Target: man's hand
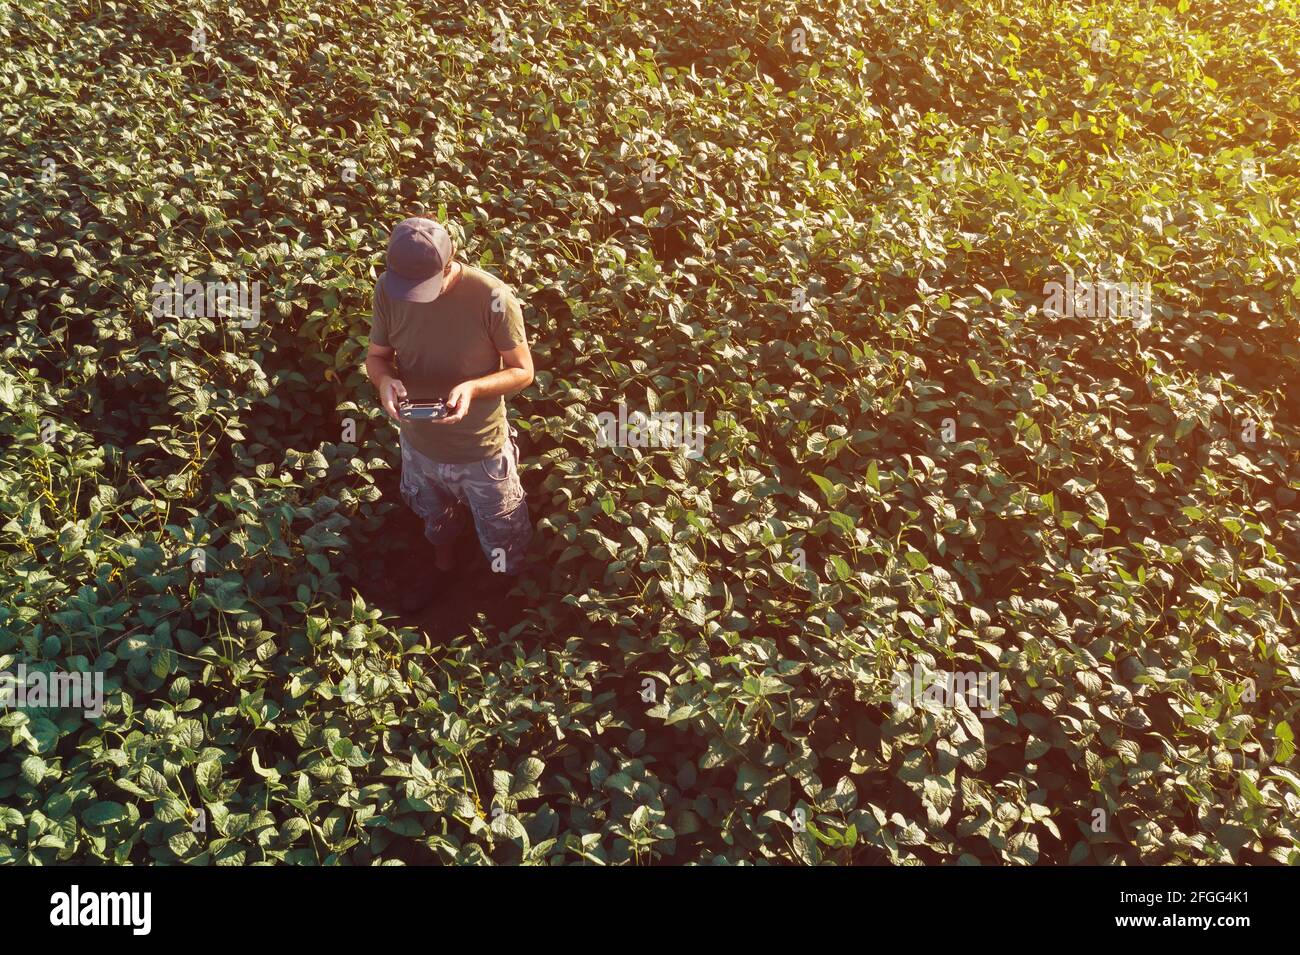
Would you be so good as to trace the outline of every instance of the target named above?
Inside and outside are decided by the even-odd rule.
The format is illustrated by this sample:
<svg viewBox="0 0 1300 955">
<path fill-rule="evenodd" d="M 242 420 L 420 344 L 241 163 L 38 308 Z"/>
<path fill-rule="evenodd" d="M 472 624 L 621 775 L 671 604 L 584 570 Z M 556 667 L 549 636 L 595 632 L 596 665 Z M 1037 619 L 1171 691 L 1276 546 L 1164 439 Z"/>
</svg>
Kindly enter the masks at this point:
<svg viewBox="0 0 1300 955">
<path fill-rule="evenodd" d="M 367 375 L 376 387 L 382 409 L 393 419 L 400 421 L 396 406 L 399 401 L 407 396 L 406 387 L 396 376 L 395 349 L 389 346 L 382 346 L 371 343 L 368 350 L 366 365 Z"/>
<path fill-rule="evenodd" d="M 380 390 L 381 405 L 386 413 L 394 420 L 400 422 L 397 406 L 399 402 L 407 397 L 407 391 L 403 383 L 398 379 L 390 377 L 382 382 Z"/>
<path fill-rule="evenodd" d="M 455 424 L 464 419 L 476 394 L 475 382 L 468 381 L 454 387 L 450 393 L 446 401 L 451 413 L 444 418 L 435 420 L 431 423 L 440 425 Z"/>
<path fill-rule="evenodd" d="M 439 424 L 454 424 L 464 420 L 472 401 L 479 398 L 491 399 L 501 395 L 512 394 L 531 384 L 534 376 L 532 358 L 526 343 L 506 351 L 500 352 L 503 368 L 486 376 L 461 383 L 452 389 L 446 401 L 452 412 L 445 418 L 430 423 Z"/>
</svg>

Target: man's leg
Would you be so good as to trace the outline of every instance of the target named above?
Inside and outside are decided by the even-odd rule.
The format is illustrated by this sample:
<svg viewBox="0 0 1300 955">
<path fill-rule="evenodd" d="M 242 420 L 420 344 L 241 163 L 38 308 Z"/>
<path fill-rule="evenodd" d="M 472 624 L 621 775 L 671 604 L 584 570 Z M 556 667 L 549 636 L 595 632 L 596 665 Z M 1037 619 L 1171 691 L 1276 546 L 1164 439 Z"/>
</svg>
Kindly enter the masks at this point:
<svg viewBox="0 0 1300 955">
<path fill-rule="evenodd" d="M 467 528 L 467 520 L 464 508 L 454 492 L 440 479 L 439 466 L 403 443 L 400 491 L 406 504 L 423 521 L 425 536 L 435 548 L 435 565 L 440 574 L 446 574 L 455 568 L 456 544 Z M 420 583 L 420 588 L 407 603 L 414 609 L 417 603 L 416 597 L 432 596 L 430 589 L 433 582 L 429 580 Z"/>
<path fill-rule="evenodd" d="M 533 530 L 518 470 L 518 450 L 513 440 L 514 428 L 501 454 L 466 468 L 461 481 L 462 490 L 471 510 L 480 544 L 492 570 L 499 574 L 514 576 L 522 570 Z"/>
</svg>

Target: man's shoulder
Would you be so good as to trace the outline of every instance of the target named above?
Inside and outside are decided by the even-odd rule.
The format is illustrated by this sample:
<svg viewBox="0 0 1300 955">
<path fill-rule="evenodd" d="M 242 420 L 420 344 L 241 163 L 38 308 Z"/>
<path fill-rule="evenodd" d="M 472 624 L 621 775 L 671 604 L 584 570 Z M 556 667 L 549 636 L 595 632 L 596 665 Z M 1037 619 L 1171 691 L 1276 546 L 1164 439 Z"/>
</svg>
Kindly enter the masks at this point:
<svg viewBox="0 0 1300 955">
<path fill-rule="evenodd" d="M 506 283 L 494 274 L 476 266 L 467 264 L 463 266 L 464 271 L 461 280 L 471 289 L 482 290 L 484 294 L 489 294 L 497 288 L 506 287 Z"/>
</svg>

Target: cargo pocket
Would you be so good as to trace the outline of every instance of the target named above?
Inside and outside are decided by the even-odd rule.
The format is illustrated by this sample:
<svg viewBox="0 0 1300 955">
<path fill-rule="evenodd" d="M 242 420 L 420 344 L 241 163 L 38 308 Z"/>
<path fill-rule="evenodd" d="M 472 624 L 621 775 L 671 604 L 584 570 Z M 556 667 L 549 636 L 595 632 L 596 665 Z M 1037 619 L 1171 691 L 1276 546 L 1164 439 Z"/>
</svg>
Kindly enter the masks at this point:
<svg viewBox="0 0 1300 955">
<path fill-rule="evenodd" d="M 465 480 L 465 490 L 472 508 L 478 518 L 495 519 L 511 513 L 522 503 L 524 495 L 512 451 L 508 446 L 499 454 L 481 461 L 475 470 L 471 466 L 471 473 L 477 470 L 479 476 L 474 480 Z"/>
<path fill-rule="evenodd" d="M 509 479 L 515 463 L 509 445 L 500 454 L 482 461 L 481 466 L 486 476 L 494 482 L 503 482 Z"/>
</svg>

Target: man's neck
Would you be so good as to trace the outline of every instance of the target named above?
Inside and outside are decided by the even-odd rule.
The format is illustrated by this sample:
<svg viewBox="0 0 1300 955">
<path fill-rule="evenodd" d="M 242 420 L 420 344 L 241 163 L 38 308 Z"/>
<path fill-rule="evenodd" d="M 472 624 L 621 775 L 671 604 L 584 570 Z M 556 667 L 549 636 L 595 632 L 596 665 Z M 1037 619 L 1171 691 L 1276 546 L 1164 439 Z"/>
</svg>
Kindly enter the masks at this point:
<svg viewBox="0 0 1300 955">
<path fill-rule="evenodd" d="M 453 261 L 452 273 L 442 292 L 444 293 L 453 288 L 460 278 L 463 271 L 463 267 L 461 263 L 457 261 Z"/>
</svg>

